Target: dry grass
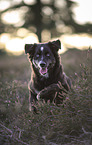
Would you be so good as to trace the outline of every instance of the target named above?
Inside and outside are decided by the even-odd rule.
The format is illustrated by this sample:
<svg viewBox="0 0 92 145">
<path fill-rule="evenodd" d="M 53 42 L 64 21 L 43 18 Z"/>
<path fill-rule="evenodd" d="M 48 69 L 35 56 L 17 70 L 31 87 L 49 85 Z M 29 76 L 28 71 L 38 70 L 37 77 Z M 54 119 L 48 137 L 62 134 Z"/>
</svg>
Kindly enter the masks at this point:
<svg viewBox="0 0 92 145">
<path fill-rule="evenodd" d="M 92 141 L 92 53 L 91 49 L 90 52 L 84 51 L 83 52 L 75 50 L 71 50 L 62 55 L 62 63 L 64 64 L 65 70 L 69 75 L 72 74 L 71 76 L 73 83 L 72 91 L 68 94 L 66 94 L 66 98 L 61 105 L 57 106 L 53 104 L 41 102 L 37 104 L 39 114 L 34 115 L 28 111 L 28 93 L 27 84 L 30 78 L 30 71 L 29 64 L 27 61 L 26 56 L 16 57 L 8 57 L 8 56 L 0 58 L 0 115 L 0 143 L 4 145 L 17 145 L 15 144 L 22 145 L 63 145 L 91 145 Z M 72 56 L 72 60 L 71 59 L 70 55 Z M 74 63 L 73 61 L 74 56 Z M 75 61 L 76 58 L 76 63 Z"/>
</svg>

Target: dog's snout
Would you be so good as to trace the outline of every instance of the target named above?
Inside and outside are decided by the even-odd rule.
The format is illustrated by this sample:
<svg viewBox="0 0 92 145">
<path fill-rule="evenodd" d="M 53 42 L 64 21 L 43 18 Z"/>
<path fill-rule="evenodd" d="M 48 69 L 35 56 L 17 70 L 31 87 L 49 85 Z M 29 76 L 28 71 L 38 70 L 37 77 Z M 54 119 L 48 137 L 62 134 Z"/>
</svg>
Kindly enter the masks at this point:
<svg viewBox="0 0 92 145">
<path fill-rule="evenodd" d="M 42 68 L 46 66 L 46 63 L 45 62 L 41 62 L 40 65 Z"/>
</svg>

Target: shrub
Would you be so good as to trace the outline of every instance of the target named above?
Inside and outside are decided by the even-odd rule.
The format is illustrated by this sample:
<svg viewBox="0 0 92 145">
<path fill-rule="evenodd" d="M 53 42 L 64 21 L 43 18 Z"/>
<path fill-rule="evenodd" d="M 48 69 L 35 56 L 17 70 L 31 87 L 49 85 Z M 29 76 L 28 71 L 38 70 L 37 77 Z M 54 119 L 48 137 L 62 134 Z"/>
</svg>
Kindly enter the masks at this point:
<svg viewBox="0 0 92 145">
<path fill-rule="evenodd" d="M 54 144 L 58 145 L 62 144 L 63 145 L 83 145 L 85 144 L 90 145 L 92 141 L 92 69 L 91 64 L 90 57 L 87 57 L 86 63 L 82 63 L 80 66 L 81 70 L 80 74 L 75 73 L 76 79 L 73 80 L 73 85 L 71 90 L 68 94 L 64 95 L 66 96 L 63 102 L 63 103 L 58 106 L 52 103 L 53 104 L 43 102 L 39 102 L 37 105 L 38 110 L 38 114 L 32 114 L 28 109 L 28 95 L 27 82 L 20 80 L 8 81 L 8 82 L 3 79 L 1 83 L 0 84 L 0 140 L 1 144 L 6 145 L 6 144 L 13 145 L 19 144 L 20 145 L 36 145 L 34 144 L 41 145 L 46 145 L 46 144 L 50 145 Z M 87 55 L 91 53 L 89 50 Z M 8 76 L 9 78 L 9 73 Z"/>
</svg>

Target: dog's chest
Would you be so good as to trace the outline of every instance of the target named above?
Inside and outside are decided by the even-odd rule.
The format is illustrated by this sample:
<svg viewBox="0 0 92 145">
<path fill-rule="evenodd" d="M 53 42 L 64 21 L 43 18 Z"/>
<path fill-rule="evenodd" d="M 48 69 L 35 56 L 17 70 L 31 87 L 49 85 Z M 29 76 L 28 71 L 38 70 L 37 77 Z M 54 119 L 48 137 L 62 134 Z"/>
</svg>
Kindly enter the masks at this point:
<svg viewBox="0 0 92 145">
<path fill-rule="evenodd" d="M 47 79 L 43 79 L 39 80 L 34 80 L 34 86 L 36 95 L 37 94 L 42 90 L 47 87 L 54 83 L 56 83 L 58 82 L 54 79 L 49 79 L 51 78 Z"/>
</svg>

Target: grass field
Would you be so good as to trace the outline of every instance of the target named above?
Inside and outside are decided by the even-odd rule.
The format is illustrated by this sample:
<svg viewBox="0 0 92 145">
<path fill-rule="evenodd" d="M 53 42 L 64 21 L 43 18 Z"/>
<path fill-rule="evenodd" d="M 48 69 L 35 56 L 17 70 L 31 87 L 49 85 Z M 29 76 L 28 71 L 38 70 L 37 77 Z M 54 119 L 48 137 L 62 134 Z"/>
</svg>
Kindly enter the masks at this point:
<svg viewBox="0 0 92 145">
<path fill-rule="evenodd" d="M 56 106 L 55 104 L 40 102 L 37 105 L 39 114 L 34 114 L 28 111 L 28 90 L 27 85 L 30 78 L 31 71 L 30 69 L 30 65 L 25 55 L 19 56 L 15 56 L 1 55 L 0 58 L 0 144 L 3 145 L 91 145 L 92 143 L 92 50 L 84 51 L 74 49 L 68 51 L 61 55 L 61 61 L 64 67 L 65 72 L 71 78 L 73 83 L 71 92 L 66 94 L 66 98 L 60 106 Z"/>
</svg>

